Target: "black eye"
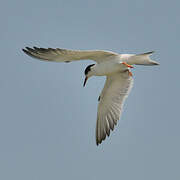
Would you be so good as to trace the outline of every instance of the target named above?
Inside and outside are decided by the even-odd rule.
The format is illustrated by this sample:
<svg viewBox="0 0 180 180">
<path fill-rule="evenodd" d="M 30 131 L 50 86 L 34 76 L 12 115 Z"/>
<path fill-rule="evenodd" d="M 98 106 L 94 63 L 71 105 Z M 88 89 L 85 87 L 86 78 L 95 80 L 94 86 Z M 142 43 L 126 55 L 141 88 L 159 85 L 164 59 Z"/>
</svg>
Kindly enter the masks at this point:
<svg viewBox="0 0 180 180">
<path fill-rule="evenodd" d="M 95 65 L 96 64 L 92 64 L 88 66 L 87 66 L 84 73 L 85 73 L 86 76 L 91 69 L 91 67 Z"/>
</svg>

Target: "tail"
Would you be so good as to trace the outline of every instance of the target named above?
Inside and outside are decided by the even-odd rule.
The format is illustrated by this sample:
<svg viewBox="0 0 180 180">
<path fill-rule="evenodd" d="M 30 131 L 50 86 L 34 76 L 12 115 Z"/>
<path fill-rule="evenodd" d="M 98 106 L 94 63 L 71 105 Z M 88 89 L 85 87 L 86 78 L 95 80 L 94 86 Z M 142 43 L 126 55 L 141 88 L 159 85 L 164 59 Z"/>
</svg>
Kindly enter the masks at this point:
<svg viewBox="0 0 180 180">
<path fill-rule="evenodd" d="M 160 64 L 155 61 L 150 59 L 150 56 L 155 52 L 153 51 L 145 53 L 142 54 L 139 54 L 131 56 L 130 60 L 129 58 L 130 64 L 141 65 L 145 65 L 150 66 L 154 65 L 158 65 Z"/>
</svg>

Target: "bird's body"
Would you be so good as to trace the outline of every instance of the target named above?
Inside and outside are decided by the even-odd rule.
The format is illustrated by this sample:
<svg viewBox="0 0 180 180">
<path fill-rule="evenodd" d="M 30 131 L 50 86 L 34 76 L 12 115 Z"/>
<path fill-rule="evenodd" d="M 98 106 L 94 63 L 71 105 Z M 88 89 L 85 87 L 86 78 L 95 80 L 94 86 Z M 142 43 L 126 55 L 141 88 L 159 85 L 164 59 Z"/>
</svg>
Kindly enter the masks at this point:
<svg viewBox="0 0 180 180">
<path fill-rule="evenodd" d="M 150 55 L 154 52 L 150 52 L 142 54 L 134 55 L 136 54 L 120 54 L 109 51 L 97 50 L 90 50 L 86 51 L 76 50 L 57 49 L 47 48 L 49 49 L 41 48 L 36 47 L 32 48 L 27 47 L 27 48 L 22 50 L 30 56 L 43 60 L 61 62 L 67 62 L 88 59 L 94 60 L 97 63 L 88 66 L 85 71 L 85 77 L 84 86 L 88 78 L 92 76 L 107 76 L 106 82 L 102 91 L 99 97 L 98 111 L 97 115 L 96 132 L 96 145 L 100 144 L 106 137 L 106 135 L 110 136 L 110 130 L 113 130 L 119 119 L 122 111 L 123 104 L 125 99 L 128 95 L 131 89 L 133 82 L 132 73 L 129 71 L 133 64 L 140 65 L 158 65 L 158 63 L 150 59 Z"/>
<path fill-rule="evenodd" d="M 128 68 L 121 63 L 117 61 L 106 61 L 104 62 L 103 62 L 99 64 L 95 64 L 92 69 L 92 72 L 94 76 L 105 76 L 119 72 L 127 69 Z"/>
</svg>

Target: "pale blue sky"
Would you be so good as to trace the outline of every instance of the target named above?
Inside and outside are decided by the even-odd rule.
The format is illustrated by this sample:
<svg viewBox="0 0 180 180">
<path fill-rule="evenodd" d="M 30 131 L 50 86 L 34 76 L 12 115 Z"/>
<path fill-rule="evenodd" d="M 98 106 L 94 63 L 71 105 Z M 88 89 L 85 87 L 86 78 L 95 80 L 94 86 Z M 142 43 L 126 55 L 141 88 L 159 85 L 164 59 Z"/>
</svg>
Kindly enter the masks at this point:
<svg viewBox="0 0 180 180">
<path fill-rule="evenodd" d="M 180 62 L 179 51 L 180 41 L 179 34 L 180 30 L 179 11 L 180 4 L 178 0 L 165 1 L 161 0 L 111 0 L 96 1 L 76 0 L 38 0 L 25 1 L 19 0 L 1 2 L 0 11 L 0 41 L 1 56 L 0 67 L 0 169 L 0 180 L 51 180 L 67 179 L 106 180 L 113 179 L 134 180 L 171 179 L 180 180 L 179 168 L 180 164 L 180 141 L 179 94 L 180 90 L 179 71 Z M 161 65 L 154 67 L 136 67 L 133 71 L 135 81 L 134 86 L 125 104 L 123 115 L 116 128 L 109 138 L 99 146 L 95 146 L 95 131 L 98 97 L 104 83 L 104 77 L 90 78 L 85 89 L 82 87 L 85 67 L 93 62 L 89 61 L 72 63 L 54 63 L 38 61 L 25 55 L 20 49 L 26 46 L 54 47 L 76 49 L 104 49 L 122 53 L 142 53 L 147 51 L 156 50 L 151 59 L 157 60 Z"/>
</svg>

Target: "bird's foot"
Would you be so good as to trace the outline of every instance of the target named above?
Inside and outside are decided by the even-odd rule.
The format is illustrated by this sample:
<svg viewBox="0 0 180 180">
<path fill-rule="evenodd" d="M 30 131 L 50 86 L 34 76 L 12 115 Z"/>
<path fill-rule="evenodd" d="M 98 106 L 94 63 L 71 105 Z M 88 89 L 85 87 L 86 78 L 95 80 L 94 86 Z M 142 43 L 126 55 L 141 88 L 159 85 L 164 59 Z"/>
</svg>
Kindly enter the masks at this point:
<svg viewBox="0 0 180 180">
<path fill-rule="evenodd" d="M 131 71 L 128 71 L 129 76 L 131 76 L 132 78 L 133 75 Z"/>
<path fill-rule="evenodd" d="M 133 66 L 126 63 L 127 62 L 122 62 L 122 64 L 123 64 L 129 68 L 135 68 Z"/>
</svg>

